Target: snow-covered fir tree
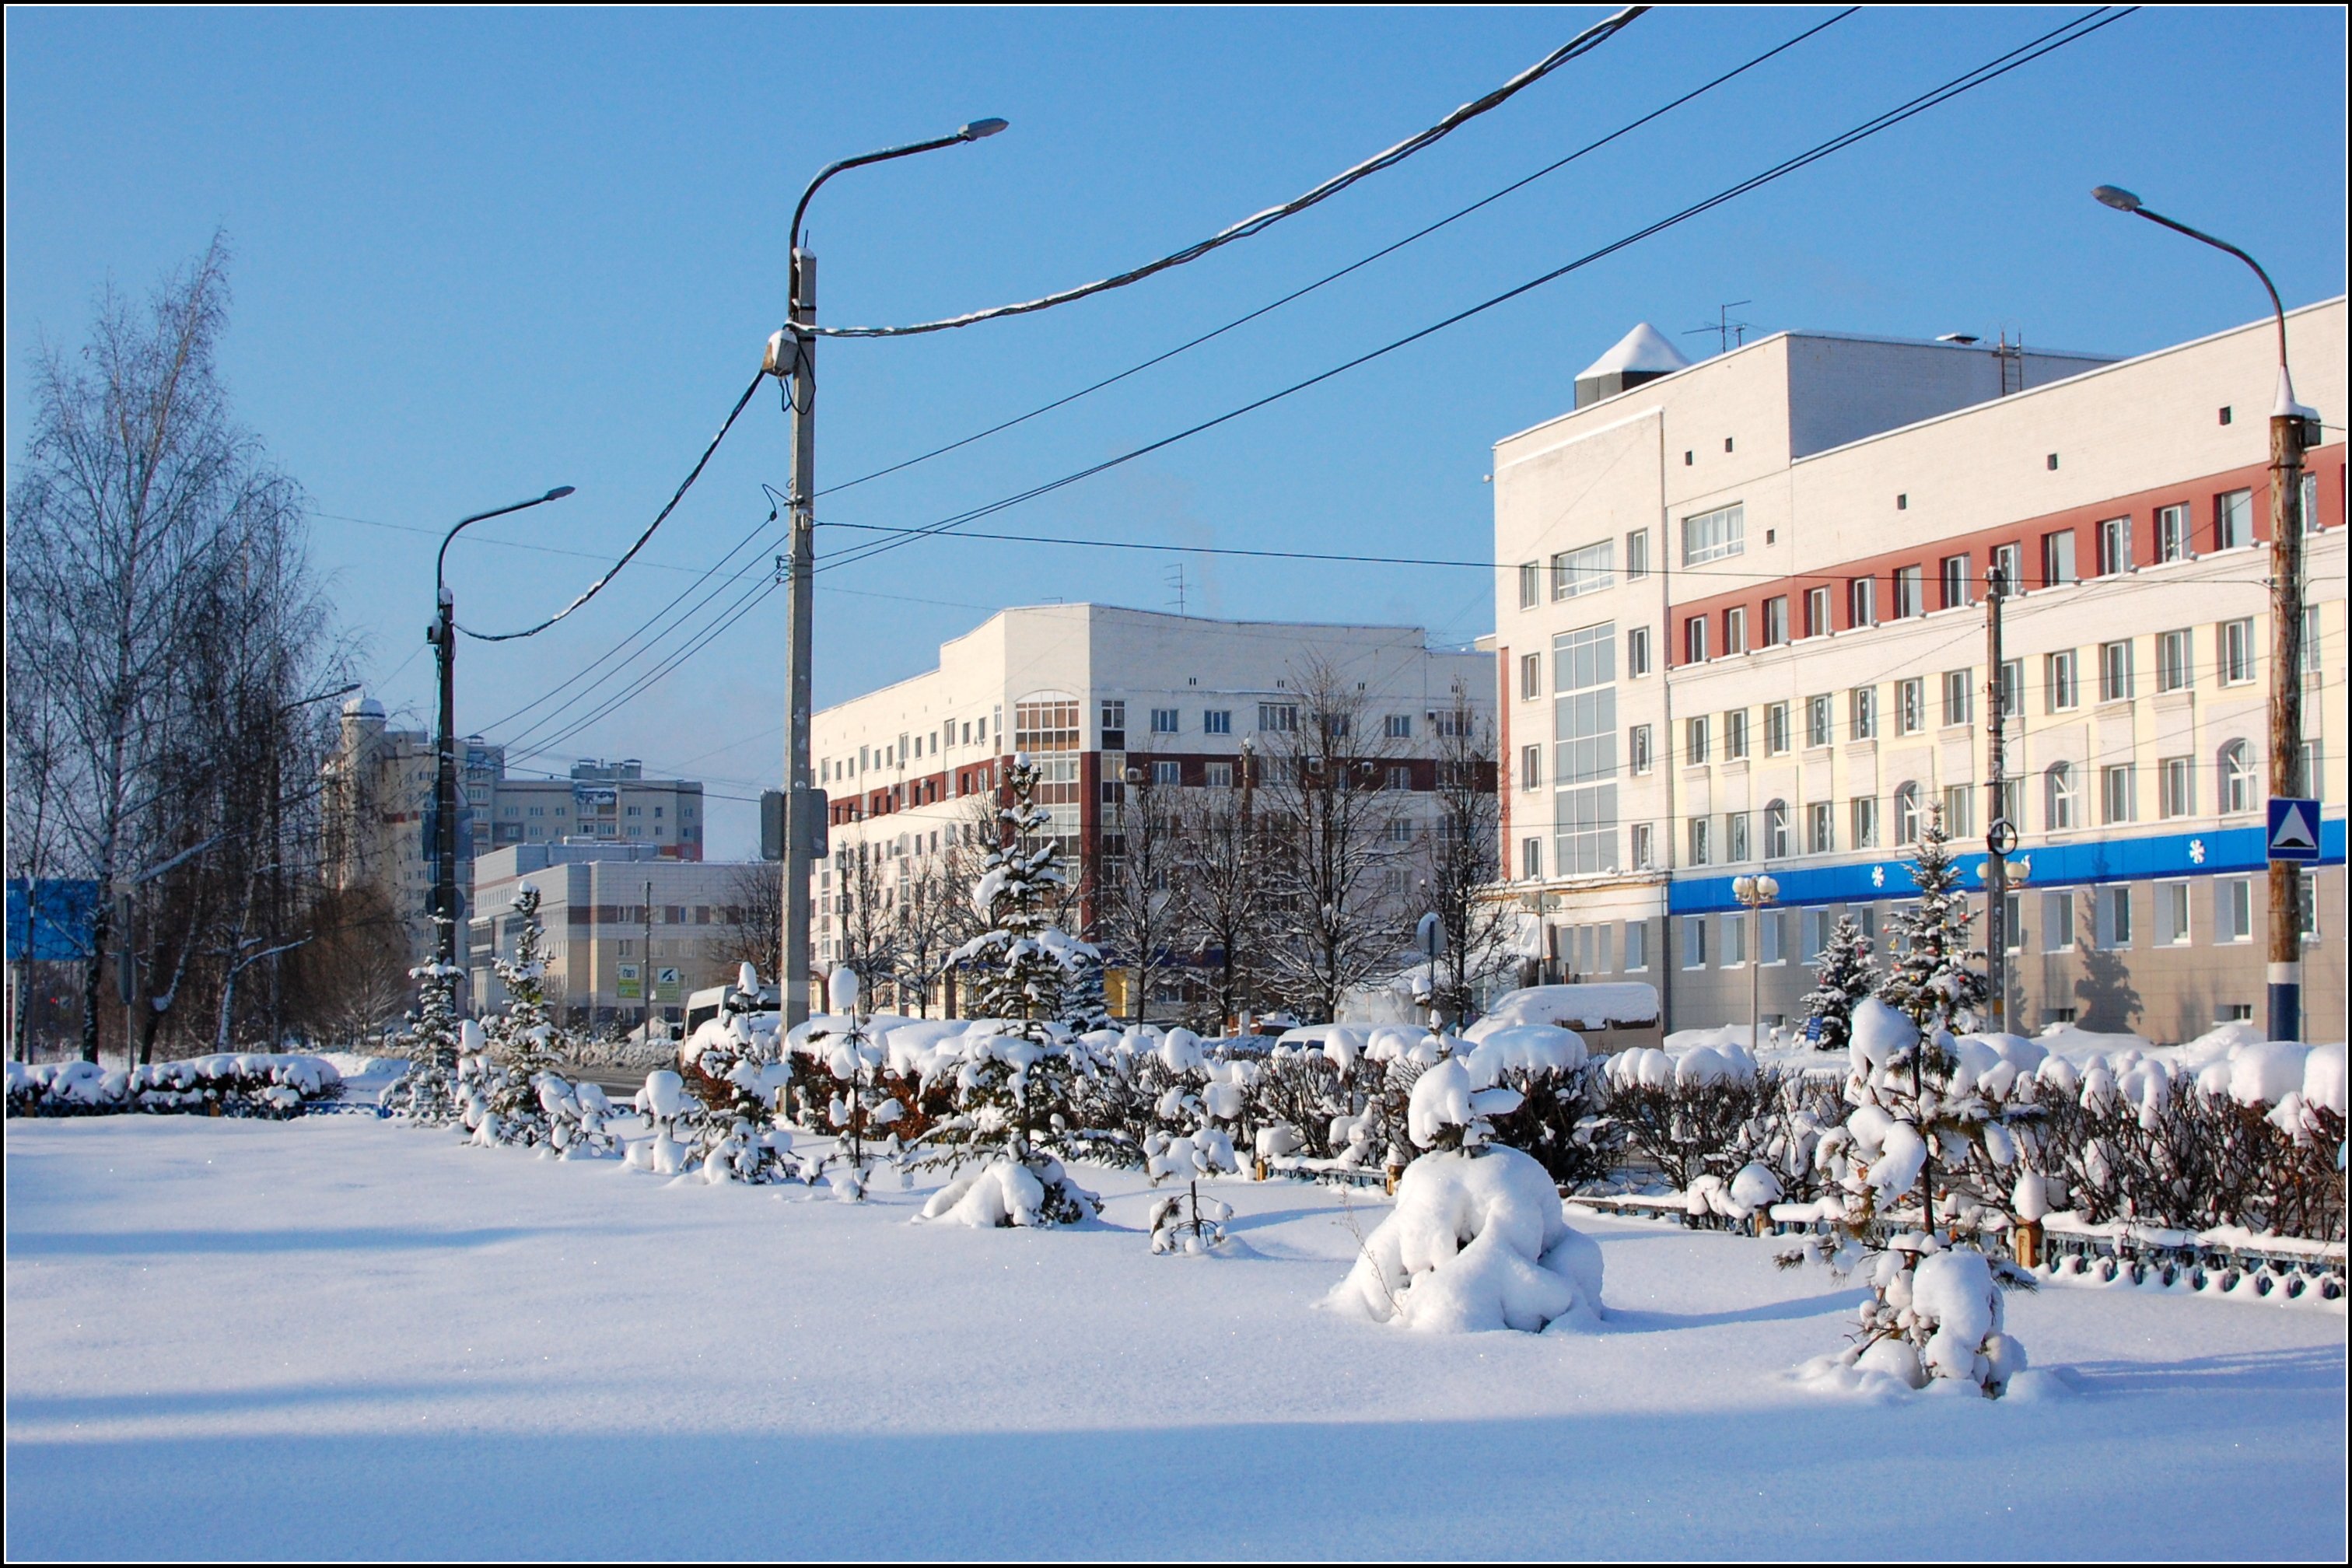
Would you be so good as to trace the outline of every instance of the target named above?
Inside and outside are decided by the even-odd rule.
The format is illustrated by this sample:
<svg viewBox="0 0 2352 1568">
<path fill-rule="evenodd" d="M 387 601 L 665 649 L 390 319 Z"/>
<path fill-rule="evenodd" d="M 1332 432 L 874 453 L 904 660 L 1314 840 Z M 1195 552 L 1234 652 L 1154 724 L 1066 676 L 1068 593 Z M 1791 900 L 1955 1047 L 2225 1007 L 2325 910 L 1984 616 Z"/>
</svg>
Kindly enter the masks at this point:
<svg viewBox="0 0 2352 1568">
<path fill-rule="evenodd" d="M 1163 1037 L 1157 1056 L 1167 1072 L 1166 1084 L 1151 1111 L 1152 1128 L 1143 1142 L 1146 1169 L 1154 1187 L 1168 1180 L 1184 1181 L 1187 1191 L 1156 1199 L 1148 1215 L 1153 1252 L 1197 1255 L 1223 1244 L 1230 1206 L 1213 1196 L 1204 1203 L 1198 1189 L 1201 1177 L 1238 1171 L 1230 1124 L 1242 1109 L 1240 1092 L 1231 1085 L 1202 1076 L 1204 1064 L 1191 1031 L 1178 1030 Z"/>
<path fill-rule="evenodd" d="M 1918 841 L 1911 873 L 1919 898 L 1898 910 L 1890 922 L 1890 955 L 1876 994 L 1926 1033 L 1973 1028 L 1990 994 L 1981 952 L 1969 949 L 1969 928 L 1972 919 L 1958 864 L 1951 857 L 1939 806 L 1932 809 Z"/>
<path fill-rule="evenodd" d="M 575 1107 L 577 1100 L 552 1069 L 559 1064 L 562 1036 L 546 998 L 545 932 L 539 912 L 542 896 L 532 883 L 520 884 L 512 903 L 517 942 L 512 957 L 494 957 L 493 966 L 509 996 L 506 1010 L 485 1024 L 486 1047 L 473 1072 L 487 1105 L 476 1132 L 478 1142 L 530 1145 L 549 1144 L 568 1097 Z M 543 1093 L 550 1078 L 555 1079 L 554 1094 Z"/>
<path fill-rule="evenodd" d="M 461 1029 L 455 1007 L 455 993 L 463 971 L 435 960 L 412 969 L 409 975 L 418 983 L 418 1006 L 398 1043 L 409 1059 L 408 1070 L 386 1095 L 387 1107 L 414 1125 L 446 1126 L 457 1121 L 460 1114 L 457 1077 Z M 446 917 L 436 917 L 436 926 L 446 922 Z"/>
<path fill-rule="evenodd" d="M 999 1021 L 996 1034 L 971 1037 L 957 1072 L 958 1113 L 942 1123 L 931 1140 L 948 1163 L 992 1159 L 978 1175 L 952 1183 L 931 1199 L 924 1215 L 978 1224 L 1052 1225 L 1090 1217 L 1096 1205 L 1043 1146 L 1068 1131 L 1065 1116 L 1073 1102 L 1077 1046 L 1063 1018 L 1075 979 L 1100 954 L 1059 925 L 1056 915 L 1066 885 L 1053 838 L 1051 813 L 1033 799 L 1039 773 L 1024 755 L 1015 755 L 1004 776 L 1012 801 L 999 811 L 1003 826 L 971 892 L 973 909 L 990 926 L 954 955 L 969 978 L 974 1016 Z"/>
<path fill-rule="evenodd" d="M 1841 916 L 1822 951 L 1815 970 L 1816 987 L 1801 1000 L 1817 1049 L 1845 1050 L 1850 1041 L 1852 1010 L 1859 1001 L 1874 994 L 1880 979 L 1870 940 L 1850 916 Z"/>
</svg>

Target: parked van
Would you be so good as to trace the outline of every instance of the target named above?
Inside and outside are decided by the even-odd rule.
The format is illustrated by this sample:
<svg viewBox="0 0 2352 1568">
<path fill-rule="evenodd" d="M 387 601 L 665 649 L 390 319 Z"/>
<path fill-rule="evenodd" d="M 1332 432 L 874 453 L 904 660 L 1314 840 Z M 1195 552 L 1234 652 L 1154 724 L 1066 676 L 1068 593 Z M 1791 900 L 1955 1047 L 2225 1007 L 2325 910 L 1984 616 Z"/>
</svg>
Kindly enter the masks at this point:
<svg viewBox="0 0 2352 1568">
<path fill-rule="evenodd" d="M 740 994 L 735 986 L 722 985 L 696 990 L 688 996 L 681 1039 L 690 1039 L 701 1024 L 716 1017 L 730 994 Z M 757 1010 L 774 1013 L 780 1006 L 780 990 L 775 984 L 762 984 L 759 990 Z"/>
</svg>

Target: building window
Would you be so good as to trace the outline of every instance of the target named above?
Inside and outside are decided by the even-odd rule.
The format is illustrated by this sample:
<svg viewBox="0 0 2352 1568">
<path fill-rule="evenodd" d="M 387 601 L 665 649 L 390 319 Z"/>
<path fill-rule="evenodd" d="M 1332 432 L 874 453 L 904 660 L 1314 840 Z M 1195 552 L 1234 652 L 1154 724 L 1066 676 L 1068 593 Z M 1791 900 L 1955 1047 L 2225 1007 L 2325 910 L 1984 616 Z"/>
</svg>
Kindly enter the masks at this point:
<svg viewBox="0 0 2352 1568">
<path fill-rule="evenodd" d="M 2247 617 L 2222 623 L 2217 632 L 2219 658 L 2218 664 L 2221 684 L 2228 685 L 2246 684 L 2254 680 L 2255 664 L 2252 618 Z"/>
<path fill-rule="evenodd" d="M 2075 565 L 2075 540 L 2074 531 L 2070 529 L 2045 535 L 2042 540 L 2042 587 L 2072 584 L 2078 581 Z"/>
<path fill-rule="evenodd" d="M 1646 774 L 1651 771 L 1653 761 L 1652 728 L 1648 723 L 1631 727 L 1628 737 L 1629 761 L 1632 772 L 1636 774 Z"/>
<path fill-rule="evenodd" d="M 2313 605 L 2303 608 L 2300 633 L 2300 668 L 2306 675 L 2321 673 L 2321 658 L 2322 635 L 2319 605 Z"/>
<path fill-rule="evenodd" d="M 2064 761 L 2052 764 L 2045 772 L 2045 822 L 2047 830 L 2054 832 L 2071 829 L 2075 826 L 2075 787 L 2072 765 Z"/>
<path fill-rule="evenodd" d="M 2246 547 L 2253 542 L 2251 490 L 2242 489 L 2221 494 L 2216 499 L 2216 549 L 2224 550 Z"/>
<path fill-rule="evenodd" d="M 1540 669 L 1540 654 L 1532 653 L 1522 656 L 1519 662 L 1519 696 L 1522 700 L 1534 700 L 1541 696 Z"/>
<path fill-rule="evenodd" d="M 1744 708 L 1725 712 L 1726 761 L 1745 760 L 1748 755 L 1748 713 Z"/>
<path fill-rule="evenodd" d="M 1969 724 L 1971 719 L 1971 671 L 1963 669 L 1946 672 L 1942 679 L 1942 722 L 1947 727 Z"/>
<path fill-rule="evenodd" d="M 2161 817 L 2168 819 L 2193 816 L 2195 811 L 2194 759 L 2188 755 L 2159 760 L 2159 810 Z"/>
<path fill-rule="evenodd" d="M 2158 945 L 2185 944 L 2191 941 L 2189 883 L 2182 882 L 2158 882 L 2152 887 L 2155 919 L 2155 942 Z"/>
<path fill-rule="evenodd" d="M 1832 924 L 1832 911 L 1824 908 L 1809 910 L 1802 912 L 1801 957 L 1803 962 L 1810 963 L 1815 962 L 1826 946 Z"/>
<path fill-rule="evenodd" d="M 1896 789 L 1893 799 L 1896 846 L 1909 846 L 1917 842 L 1921 827 L 1919 796 L 1919 785 L 1907 782 Z"/>
<path fill-rule="evenodd" d="M 1826 801 L 1810 804 L 1808 810 L 1808 854 L 1819 855 L 1832 853 L 1835 848 L 1834 815 L 1832 804 Z"/>
<path fill-rule="evenodd" d="M 2042 950 L 2046 952 L 2062 952 L 2069 950 L 2075 942 L 2074 895 L 2071 889 L 2046 891 L 2042 897 L 2042 921 L 2044 929 Z"/>
<path fill-rule="evenodd" d="M 1293 703 L 1262 702 L 1258 704 L 1257 727 L 1260 731 L 1297 732 L 1298 708 Z"/>
<path fill-rule="evenodd" d="M 1519 606 L 1522 610 L 1535 607 L 1541 600 L 1541 572 L 1538 563 L 1530 562 L 1521 564 L 1518 569 Z"/>
<path fill-rule="evenodd" d="M 2134 696 L 2132 645 L 2128 638 L 2102 644 L 2099 650 L 2100 698 L 2103 702 L 2128 700 Z"/>
<path fill-rule="evenodd" d="M 2191 634 L 2184 629 L 2159 633 L 2158 639 L 2158 690 L 2166 692 L 2188 689 L 2193 681 Z"/>
<path fill-rule="evenodd" d="M 1739 503 L 1705 513 L 1683 519 L 1683 566 L 1688 567 L 1740 554 L 1744 550 L 1744 509 Z"/>
<path fill-rule="evenodd" d="M 1209 788 L 1231 788 L 1234 782 L 1234 764 L 1228 762 L 1212 762 L 1205 764 L 1204 773 L 1204 783 Z"/>
<path fill-rule="evenodd" d="M 1626 535 L 1626 574 L 1629 579 L 1643 577 L 1647 573 L 1647 554 L 1648 534 L 1646 529 L 1633 531 Z"/>
<path fill-rule="evenodd" d="M 2119 574 L 2129 571 L 2134 566 L 2131 520 L 2128 515 L 2102 521 L 2098 525 L 2098 574 L 2103 576 Z"/>
<path fill-rule="evenodd" d="M 2254 808 L 2256 781 L 2248 745 L 2243 740 L 2233 740 L 2221 748 L 2218 757 L 2218 784 L 2220 810 L 2225 815 L 2240 815 L 2252 812 Z"/>
<path fill-rule="evenodd" d="M 1203 710 L 1203 733 L 1223 735 L 1232 733 L 1232 711 L 1228 710 Z"/>
<path fill-rule="evenodd" d="M 1807 591 L 1805 597 L 1805 616 L 1804 635 L 1809 637 L 1825 635 L 1833 629 L 1831 617 L 1830 591 L 1827 587 L 1815 587 Z"/>
<path fill-rule="evenodd" d="M 1409 740 L 1413 732 L 1411 714 L 1392 713 L 1385 717 L 1384 731 L 1386 738 L 1392 740 Z"/>
<path fill-rule="evenodd" d="M 1555 637 L 1553 669 L 1555 720 L 1555 875 L 1573 876 L 1615 869 L 1618 864 L 1616 829 L 1616 711 L 1614 695 L 1616 628 L 1614 622 L 1604 622 Z"/>
<path fill-rule="evenodd" d="M 1409 791 L 1413 787 L 1412 767 L 1408 764 L 1392 764 L 1386 771 L 1386 787 L 1391 790 Z"/>
<path fill-rule="evenodd" d="M 1926 705 L 1923 678 L 1913 678 L 1896 682 L 1897 710 L 1897 734 L 1904 735 L 1917 733 L 1925 727 Z"/>
<path fill-rule="evenodd" d="M 1694 867 L 1710 864 L 1710 846 L 1709 819 L 1704 816 L 1694 816 L 1687 819 L 1686 827 L 1688 863 Z"/>
<path fill-rule="evenodd" d="M 1726 813 L 1726 860 L 1730 863 L 1738 863 L 1748 859 L 1751 853 L 1748 814 L 1745 812 Z"/>
<path fill-rule="evenodd" d="M 1915 565 L 1896 569 L 1893 577 L 1895 593 L 1894 610 L 1896 618 L 1915 618 L 1926 614 L 1923 575 L 1923 568 Z"/>
<path fill-rule="evenodd" d="M 1555 554 L 1551 559 L 1553 600 L 1563 600 L 1613 587 L 1614 541 L 1606 541 L 1577 550 Z"/>
<path fill-rule="evenodd" d="M 1785 910 L 1759 910 L 1758 918 L 1758 961 L 1760 965 L 1779 965 L 1786 963 Z"/>
<path fill-rule="evenodd" d="M 1542 874 L 1541 858 L 1541 839 L 1538 837 L 1528 837 L 1522 840 L 1522 877 L 1526 879 L 1539 879 Z"/>
<path fill-rule="evenodd" d="M 1643 823 L 1633 825 L 1631 830 L 1632 858 L 1633 868 L 1639 870 L 1654 869 L 1655 866 L 1652 824 Z"/>
<path fill-rule="evenodd" d="M 1181 786 L 1181 763 L 1170 759 L 1152 762 L 1152 782 L 1155 786 L 1167 787 Z"/>
<path fill-rule="evenodd" d="M 1763 647 L 1769 647 L 1783 646 L 1789 641 L 1789 601 L 1784 595 L 1766 599 L 1763 607 Z"/>
<path fill-rule="evenodd" d="M 1687 970 L 1705 969 L 1706 961 L 1706 916 L 1685 916 L 1683 921 L 1683 944 L 1682 967 Z"/>
<path fill-rule="evenodd" d="M 1825 747 L 1833 743 L 1833 724 L 1832 699 L 1827 693 L 1808 698 L 1806 701 L 1806 743 L 1808 747 Z"/>
<path fill-rule="evenodd" d="M 1727 912 L 1719 916 L 1722 938 L 1719 965 L 1725 968 L 1744 967 L 1748 961 L 1747 947 L 1747 921 L 1744 914 Z"/>
<path fill-rule="evenodd" d="M 1707 716 L 1698 715 L 1686 720 L 1685 728 L 1685 765 L 1702 765 L 1709 761 L 1709 731 L 1710 721 Z"/>
<path fill-rule="evenodd" d="M 1765 811 L 1764 857 L 1769 859 L 1786 858 L 1790 852 L 1789 817 L 1789 809 L 1785 801 L 1777 799 L 1768 803 Z"/>
<path fill-rule="evenodd" d="M 1874 739 L 1876 731 L 1875 703 L 1875 687 L 1865 686 L 1853 689 L 1850 694 L 1850 734 L 1854 741 Z"/>
<path fill-rule="evenodd" d="M 1972 835 L 1974 831 L 1972 805 L 1973 799 L 1973 786 L 1965 784 L 1945 786 L 1942 792 L 1943 827 L 1948 835 L 1956 839 Z"/>
<path fill-rule="evenodd" d="M 2185 504 L 2158 508 L 2156 514 L 2158 563 L 2174 563 L 2189 559 L 2191 553 L 2189 510 Z"/>
<path fill-rule="evenodd" d="M 2218 879 L 2215 884 L 2215 941 L 2222 943 L 2252 941 L 2252 882 L 2249 878 Z"/>
<path fill-rule="evenodd" d="M 1647 972 L 1647 926 L 1644 921 L 1634 920 L 1624 922 L 1624 970 L 1631 973 Z"/>
<path fill-rule="evenodd" d="M 1650 630 L 1646 626 L 1628 629 L 1627 635 L 1627 674 L 1629 679 L 1638 679 L 1647 676 L 1651 671 Z"/>
<path fill-rule="evenodd" d="M 1850 801 L 1850 813 L 1853 847 L 1859 849 L 1878 847 L 1878 802 L 1875 796 L 1860 796 Z"/>
<path fill-rule="evenodd" d="M 1743 654 L 1748 651 L 1748 620 L 1747 609 L 1743 606 L 1727 609 L 1725 613 L 1725 652 L 1727 656 Z"/>
<path fill-rule="evenodd" d="M 1940 607 L 1947 609 L 1966 606 L 1969 602 L 1969 578 L 1970 558 L 1965 554 L 1944 558 L 1940 563 L 1941 592 Z"/>
<path fill-rule="evenodd" d="M 1521 748 L 1520 758 L 1521 775 L 1520 786 L 1523 790 L 1531 791 L 1540 787 L 1540 761 L 1542 749 L 1540 745 L 1530 745 Z"/>
<path fill-rule="evenodd" d="M 2118 885 L 2098 888 L 2095 894 L 2095 932 L 2098 947 L 2110 950 L 2128 949 L 2132 944 L 2132 921 L 2128 886 Z"/>
<path fill-rule="evenodd" d="M 2013 595 L 2026 591 L 2021 577 L 2021 546 L 2013 542 L 1994 546 L 1990 553 L 1989 581 L 1997 578 L 2004 594 Z"/>
<path fill-rule="evenodd" d="M 2048 711 L 2054 712 L 2074 710 L 2079 704 L 2078 651 L 2070 649 L 2045 656 L 2045 690 Z"/>
<path fill-rule="evenodd" d="M 2004 660 L 1999 674 L 2000 710 L 2004 718 L 2021 718 L 2024 713 L 2024 682 L 2022 659 Z"/>
<path fill-rule="evenodd" d="M 1765 708 L 1765 747 L 1768 755 L 1783 755 L 1790 750 L 1790 714 L 1788 702 L 1778 702 Z"/>
<path fill-rule="evenodd" d="M 1685 662 L 1694 664 L 1705 662 L 1708 658 L 1708 620 L 1705 616 L 1690 616 L 1685 622 Z"/>
<path fill-rule="evenodd" d="M 1155 708 L 1150 710 L 1150 732 L 1156 735 L 1172 735 L 1181 731 L 1181 717 L 1179 710 L 1172 708 Z"/>
</svg>

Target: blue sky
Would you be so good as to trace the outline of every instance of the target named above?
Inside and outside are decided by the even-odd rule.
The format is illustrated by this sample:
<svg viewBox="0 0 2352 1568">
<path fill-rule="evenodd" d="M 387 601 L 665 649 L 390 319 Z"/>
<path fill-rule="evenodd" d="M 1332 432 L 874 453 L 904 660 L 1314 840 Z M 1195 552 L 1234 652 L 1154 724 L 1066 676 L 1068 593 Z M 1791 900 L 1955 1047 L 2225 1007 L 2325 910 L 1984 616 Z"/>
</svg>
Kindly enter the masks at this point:
<svg viewBox="0 0 2352 1568">
<path fill-rule="evenodd" d="M 424 721 L 434 534 L 465 513 L 570 482 L 574 499 L 483 528 L 451 555 L 461 620 L 489 629 L 536 621 L 583 585 L 610 553 L 651 519 L 738 395 L 784 308 L 784 226 L 803 184 L 829 160 L 1003 115 L 1005 135 L 836 179 L 811 215 L 827 323 L 908 321 L 1035 295 L 1153 257 L 1306 188 L 1508 78 L 1604 11 L 26 11 L 7 13 L 9 458 L 21 451 L 25 363 L 41 340 L 73 343 L 107 279 L 141 291 L 224 228 L 234 243 L 236 302 L 224 360 L 239 414 L 311 495 L 316 556 L 386 705 Z M 2132 353 L 2254 318 L 2261 296 L 2233 262 L 2093 205 L 2089 186 L 2112 181 L 2262 257 L 2291 304 L 2345 289 L 2345 24 L 2341 10 L 2148 10 L 1801 174 L 1370 367 L 980 525 L 1015 531 L 1326 551 L 1485 556 L 1491 442 L 1569 406 L 1574 373 L 1640 319 L 1682 337 L 1730 300 L 1755 331 L 1802 326 L 1913 336 L 2010 329 L 2032 343 Z M 1601 245 L 2021 43 L 2075 11 L 1865 11 L 1633 136 L 1319 293 L 1064 411 L 825 501 L 821 518 L 915 526 L 1059 476 L 1318 371 Z M 1258 305 L 1518 177 L 1831 14 L 1818 10 L 1659 11 L 1428 152 L 1264 236 L 1138 287 L 1041 316 L 906 341 L 824 345 L 819 483 L 848 479 L 1068 392 Z M 1164 556 L 938 541 L 821 577 L 819 701 L 929 668 L 938 645 L 1005 604 L 1081 598 L 1172 608 Z M 629 633 L 767 516 L 760 482 L 786 479 L 785 420 L 763 390 L 684 507 L 606 596 L 540 639 L 460 650 L 459 724 L 509 740 L 529 721 L 498 723 Z M 772 595 L 663 682 L 534 761 L 631 754 L 748 797 L 781 767 L 782 595 Z M 1491 581 L 1481 573 L 1245 562 L 1185 556 L 1190 606 L 1226 616 L 1405 620 L 1457 643 L 1491 628 Z M 755 808 L 716 801 L 712 852 L 748 852 Z"/>
</svg>

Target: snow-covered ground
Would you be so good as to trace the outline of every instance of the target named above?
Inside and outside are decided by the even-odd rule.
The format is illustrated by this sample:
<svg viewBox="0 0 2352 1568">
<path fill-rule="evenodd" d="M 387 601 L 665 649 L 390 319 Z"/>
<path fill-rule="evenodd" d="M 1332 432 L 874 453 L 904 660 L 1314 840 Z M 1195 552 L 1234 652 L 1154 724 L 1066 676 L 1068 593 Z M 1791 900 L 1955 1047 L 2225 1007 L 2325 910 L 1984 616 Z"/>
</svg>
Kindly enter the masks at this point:
<svg viewBox="0 0 2352 1568">
<path fill-rule="evenodd" d="M 676 1184 L 607 1162 L 557 1163 L 346 1114 L 281 1123 L 135 1116 L 6 1125 L 6 1552 L 18 1557 L 2342 1557 L 2346 1547 L 2346 1318 L 2340 1310 L 2057 1289 L 2009 1300 L 2009 1324 L 2038 1367 L 2068 1367 L 2080 1392 L 2041 1401 L 1916 1396 L 1880 1405 L 1809 1392 L 1789 1372 L 1838 1343 L 1859 1291 L 1814 1268 L 1775 1270 L 1772 1242 L 1579 1215 L 1604 1256 L 1606 1319 L 1577 1333 L 1428 1335 L 1318 1309 L 1388 1205 L 1297 1184 L 1222 1181 L 1234 1257 L 1158 1258 L 1141 1230 L 1151 1194 L 1139 1175 L 1078 1170 L 1108 1200 L 1104 1224 L 1057 1232 L 911 1224 L 930 1183 L 853 1207 L 804 1190 Z"/>
</svg>

